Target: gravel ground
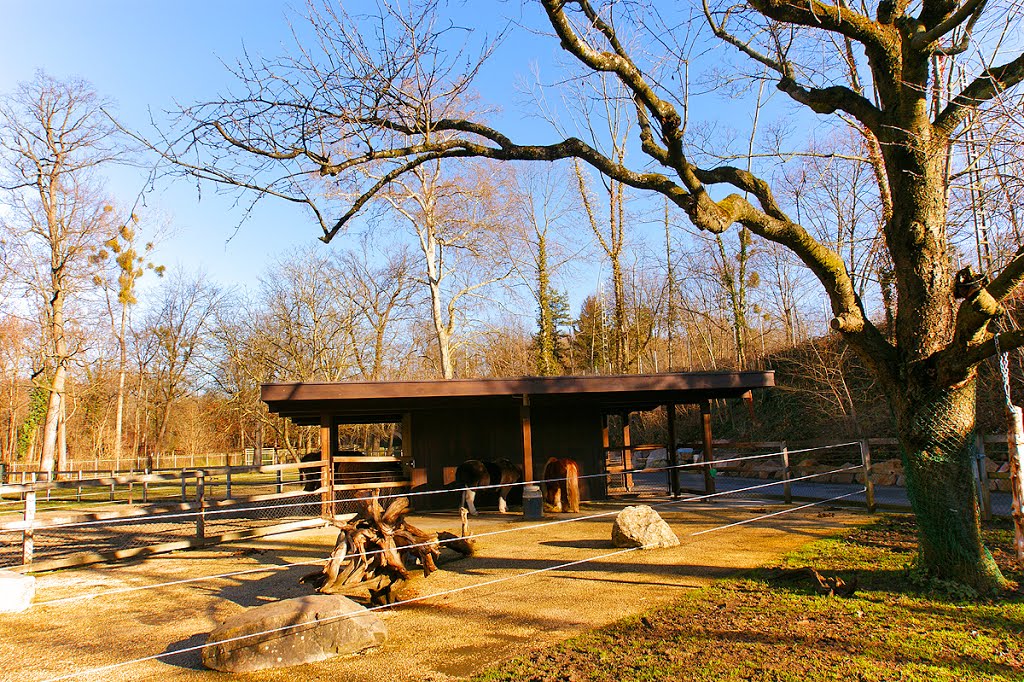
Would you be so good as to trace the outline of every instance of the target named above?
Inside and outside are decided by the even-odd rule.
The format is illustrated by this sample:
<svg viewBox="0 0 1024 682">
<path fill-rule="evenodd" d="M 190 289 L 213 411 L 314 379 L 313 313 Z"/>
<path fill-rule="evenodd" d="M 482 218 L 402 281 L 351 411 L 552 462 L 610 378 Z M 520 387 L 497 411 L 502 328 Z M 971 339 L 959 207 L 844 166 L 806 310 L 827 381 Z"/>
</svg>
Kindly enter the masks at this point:
<svg viewBox="0 0 1024 682">
<path fill-rule="evenodd" d="M 518 516 L 485 512 L 470 525 L 473 533 L 516 528 L 522 530 L 479 538 L 477 556 L 448 563 L 429 578 L 412 580 L 406 594 L 428 595 L 592 557 L 594 561 L 402 606 L 381 615 L 390 632 L 386 645 L 365 654 L 289 669 L 239 676 L 247 680 L 442 680 L 462 678 L 497 662 L 649 608 L 740 569 L 762 565 L 808 541 L 865 518 L 854 512 L 810 508 L 691 538 L 692 533 L 783 509 L 760 501 L 732 500 L 679 506 L 661 512 L 682 540 L 681 547 L 596 558 L 614 551 L 609 539 L 612 517 L 624 503 L 586 504 L 580 516 L 608 512 L 606 517 L 532 528 Z M 333 546 L 337 532 L 329 529 L 300 532 L 206 550 L 154 556 L 144 562 L 67 570 L 38 576 L 36 606 L 24 614 L 0 614 L 0 679 L 35 682 L 73 674 L 84 680 L 218 680 L 234 676 L 203 670 L 197 652 L 182 653 L 92 674 L 90 669 L 203 644 L 207 633 L 228 616 L 263 603 L 310 593 L 298 580 L 316 567 L 298 566 L 274 569 L 283 564 L 324 558 Z M 263 567 L 267 570 L 239 576 L 40 606 L 39 602 L 123 588 Z M 438 513 L 412 516 L 410 522 L 426 530 L 458 530 L 457 514 Z"/>
</svg>

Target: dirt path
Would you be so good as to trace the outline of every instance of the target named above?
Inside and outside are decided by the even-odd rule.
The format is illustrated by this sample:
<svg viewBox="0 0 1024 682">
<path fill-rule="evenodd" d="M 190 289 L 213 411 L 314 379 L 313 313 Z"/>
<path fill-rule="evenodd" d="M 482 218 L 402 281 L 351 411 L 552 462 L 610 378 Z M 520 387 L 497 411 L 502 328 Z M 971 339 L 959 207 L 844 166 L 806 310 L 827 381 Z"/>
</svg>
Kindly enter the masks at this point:
<svg viewBox="0 0 1024 682">
<path fill-rule="evenodd" d="M 353 658 L 342 658 L 302 667 L 241 676 L 248 680 L 441 680 L 465 677 L 488 665 L 649 608 L 740 569 L 764 564 L 808 541 L 864 518 L 854 513 L 824 513 L 817 507 L 690 538 L 693 532 L 749 518 L 776 508 L 732 501 L 662 513 L 683 542 L 674 549 L 632 552 L 406 605 L 382 615 L 390 634 L 384 647 Z M 36 603 L 77 595 L 266 566 L 268 570 L 217 580 L 145 590 L 33 608 L 24 614 L 0 614 L 0 679 L 35 682 L 203 643 L 208 632 L 226 617 L 253 606 L 310 592 L 298 579 L 315 568 L 302 566 L 274 570 L 272 566 L 324 558 L 332 546 L 337 532 L 317 529 L 201 552 L 185 552 L 151 558 L 144 563 L 77 569 L 39 576 Z M 612 516 L 479 538 L 479 556 L 447 564 L 430 578 L 413 581 L 411 591 L 425 595 L 614 552 L 609 539 Z M 194 651 L 77 678 L 88 680 L 217 680 L 232 676 L 203 670 Z M 473 533 L 528 526 L 520 518 L 485 514 L 472 522 Z M 429 530 L 458 529 L 457 516 L 449 514 L 411 516 L 412 523 Z M 610 504 L 585 506 L 584 515 L 621 508 Z"/>
</svg>

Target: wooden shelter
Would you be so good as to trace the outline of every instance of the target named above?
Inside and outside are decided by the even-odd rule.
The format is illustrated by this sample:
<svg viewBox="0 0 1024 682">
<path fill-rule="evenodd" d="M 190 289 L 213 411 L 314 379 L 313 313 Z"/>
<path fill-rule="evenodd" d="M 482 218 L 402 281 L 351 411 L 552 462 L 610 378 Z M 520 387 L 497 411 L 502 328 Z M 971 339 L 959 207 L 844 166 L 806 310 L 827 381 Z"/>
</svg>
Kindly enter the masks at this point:
<svg viewBox="0 0 1024 682">
<path fill-rule="evenodd" d="M 383 382 L 281 383 L 262 385 L 262 397 L 271 411 L 300 425 L 320 425 L 323 474 L 333 482 L 336 492 L 372 487 L 366 480 L 344 483 L 344 475 L 327 477 L 331 458 L 338 473 L 365 467 L 389 458 L 339 455 L 338 427 L 343 424 L 399 423 L 403 448 L 399 460 L 407 465 L 407 480 L 392 483 L 431 491 L 449 484 L 455 466 L 467 459 L 508 459 L 522 464 L 525 480 L 538 479 L 549 456 L 576 458 L 583 474 L 616 473 L 614 469 L 631 468 L 628 414 L 666 406 L 672 415 L 677 404 L 699 404 L 704 418 L 704 452 L 710 456 L 712 439 L 710 416 L 711 400 L 749 397 L 752 390 L 774 386 L 774 372 L 749 371 L 745 372 L 671 373 L 639 375 L 599 375 Z M 609 437 L 608 422 L 611 415 L 624 416 L 620 467 L 608 467 Z M 585 494 L 592 498 L 605 497 L 604 478 L 589 479 Z M 667 452 L 675 454 L 674 420 L 669 420 Z M 418 506 L 441 506 L 445 504 L 417 502 Z M 325 492 L 325 505 L 333 495 Z"/>
</svg>

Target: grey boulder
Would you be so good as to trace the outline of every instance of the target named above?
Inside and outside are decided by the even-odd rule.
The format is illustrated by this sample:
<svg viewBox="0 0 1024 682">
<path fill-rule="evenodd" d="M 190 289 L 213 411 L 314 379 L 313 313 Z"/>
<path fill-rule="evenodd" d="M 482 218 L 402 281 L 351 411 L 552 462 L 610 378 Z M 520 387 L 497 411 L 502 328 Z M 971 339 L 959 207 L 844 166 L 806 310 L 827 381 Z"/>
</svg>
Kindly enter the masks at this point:
<svg viewBox="0 0 1024 682">
<path fill-rule="evenodd" d="M 0 570 L 0 613 L 17 613 L 27 610 L 30 606 L 35 593 L 36 578 L 6 570 Z"/>
<path fill-rule="evenodd" d="M 628 548 L 641 547 L 649 549 L 678 546 L 681 542 L 669 526 L 650 506 L 643 505 L 625 507 L 616 517 L 612 529 L 612 542 L 617 547 Z"/>
<path fill-rule="evenodd" d="M 381 644 L 386 640 L 386 628 L 375 613 L 340 595 L 311 595 L 281 601 L 253 608 L 229 618 L 211 633 L 202 651 L 202 661 L 207 668 L 227 672 L 247 672 L 298 665 L 320 661 L 340 655 L 353 654 Z"/>
</svg>

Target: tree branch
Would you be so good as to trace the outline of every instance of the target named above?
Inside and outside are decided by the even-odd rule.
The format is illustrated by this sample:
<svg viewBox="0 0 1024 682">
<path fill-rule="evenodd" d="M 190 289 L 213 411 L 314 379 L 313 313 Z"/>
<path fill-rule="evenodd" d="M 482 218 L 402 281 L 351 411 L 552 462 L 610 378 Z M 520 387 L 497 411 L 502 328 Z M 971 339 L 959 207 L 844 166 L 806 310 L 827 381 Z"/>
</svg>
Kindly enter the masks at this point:
<svg viewBox="0 0 1024 682">
<path fill-rule="evenodd" d="M 886 49 L 884 37 L 887 27 L 873 21 L 868 17 L 847 7 L 822 3 L 817 0 L 750 0 L 750 5 L 767 17 L 775 20 L 838 33 L 859 41 L 869 48 Z"/>
<path fill-rule="evenodd" d="M 960 92 L 935 119 L 935 127 L 946 136 L 950 136 L 969 114 L 971 110 L 992 99 L 1002 92 L 1019 84 L 1024 78 L 1024 52 L 1015 59 L 1002 65 L 986 70 Z"/>
<path fill-rule="evenodd" d="M 938 40 L 953 30 L 970 17 L 971 29 L 983 10 L 987 0 L 967 0 L 960 8 L 934 27 L 922 33 L 916 34 L 911 40 L 912 47 L 919 50 L 924 50 L 932 43 Z"/>
<path fill-rule="evenodd" d="M 832 114 L 839 110 L 847 112 L 875 134 L 881 125 L 882 112 L 866 98 L 846 86 L 833 86 L 825 88 L 805 88 L 788 77 L 783 77 L 776 86 L 796 101 L 807 106 L 815 112 L 821 114 Z"/>
</svg>

